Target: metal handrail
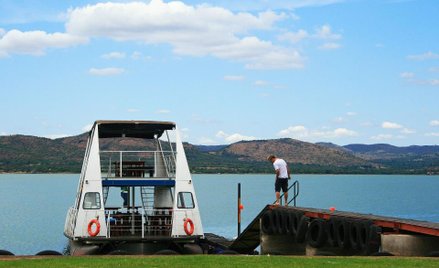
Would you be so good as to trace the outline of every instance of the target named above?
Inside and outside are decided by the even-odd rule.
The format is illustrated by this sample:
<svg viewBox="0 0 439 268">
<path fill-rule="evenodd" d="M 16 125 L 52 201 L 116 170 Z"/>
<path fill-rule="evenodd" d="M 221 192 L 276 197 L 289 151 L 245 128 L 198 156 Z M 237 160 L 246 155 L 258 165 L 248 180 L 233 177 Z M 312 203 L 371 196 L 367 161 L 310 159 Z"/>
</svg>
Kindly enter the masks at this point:
<svg viewBox="0 0 439 268">
<path fill-rule="evenodd" d="M 293 205 L 296 206 L 296 200 L 299 194 L 299 182 L 296 180 L 287 190 L 288 193 L 290 189 L 293 188 L 293 197 L 288 201 L 287 205 L 289 205 L 292 201 L 293 203 Z M 279 197 L 279 201 L 282 206 L 283 198 L 283 197 L 285 193 L 281 193 L 283 194 Z M 276 200 L 272 203 L 275 204 L 277 200 Z"/>
</svg>

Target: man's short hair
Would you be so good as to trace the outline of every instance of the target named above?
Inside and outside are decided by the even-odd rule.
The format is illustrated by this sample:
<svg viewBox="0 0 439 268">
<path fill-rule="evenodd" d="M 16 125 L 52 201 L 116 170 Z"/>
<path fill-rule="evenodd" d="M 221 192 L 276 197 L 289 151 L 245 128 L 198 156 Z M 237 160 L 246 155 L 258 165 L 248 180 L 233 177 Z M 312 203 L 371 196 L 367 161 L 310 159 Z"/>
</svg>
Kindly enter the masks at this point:
<svg viewBox="0 0 439 268">
<path fill-rule="evenodd" d="M 277 157 L 274 155 L 269 155 L 267 158 L 267 160 L 271 161 L 273 159 Z"/>
</svg>

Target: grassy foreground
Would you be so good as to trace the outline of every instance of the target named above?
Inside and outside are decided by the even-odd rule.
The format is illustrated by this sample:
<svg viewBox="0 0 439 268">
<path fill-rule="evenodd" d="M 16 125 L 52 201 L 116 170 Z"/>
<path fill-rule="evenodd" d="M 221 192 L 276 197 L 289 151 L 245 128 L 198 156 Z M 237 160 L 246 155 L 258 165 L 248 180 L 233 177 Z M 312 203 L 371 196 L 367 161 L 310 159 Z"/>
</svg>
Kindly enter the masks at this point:
<svg viewBox="0 0 439 268">
<path fill-rule="evenodd" d="M 0 258 L 0 267 L 31 267 L 36 268 L 41 267 L 45 268 L 56 267 L 91 267 L 95 268 L 104 267 L 209 267 L 285 267 L 302 267 L 306 268 L 319 267 L 407 267 L 439 267 L 439 259 L 435 258 L 381 257 L 308 257 L 286 256 L 234 256 L 202 255 L 198 256 L 192 255 L 184 256 L 98 256 L 76 257 L 24 257 Z"/>
</svg>

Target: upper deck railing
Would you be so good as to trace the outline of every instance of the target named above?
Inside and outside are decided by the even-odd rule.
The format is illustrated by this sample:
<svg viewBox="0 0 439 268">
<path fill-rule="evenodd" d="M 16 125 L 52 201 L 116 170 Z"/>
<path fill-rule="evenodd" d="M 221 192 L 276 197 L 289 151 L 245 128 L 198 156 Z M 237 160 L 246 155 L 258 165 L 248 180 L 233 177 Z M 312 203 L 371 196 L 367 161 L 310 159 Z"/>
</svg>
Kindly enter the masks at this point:
<svg viewBox="0 0 439 268">
<path fill-rule="evenodd" d="M 175 177 L 175 151 L 100 151 L 101 171 L 102 177 L 107 178 L 171 178 Z"/>
</svg>

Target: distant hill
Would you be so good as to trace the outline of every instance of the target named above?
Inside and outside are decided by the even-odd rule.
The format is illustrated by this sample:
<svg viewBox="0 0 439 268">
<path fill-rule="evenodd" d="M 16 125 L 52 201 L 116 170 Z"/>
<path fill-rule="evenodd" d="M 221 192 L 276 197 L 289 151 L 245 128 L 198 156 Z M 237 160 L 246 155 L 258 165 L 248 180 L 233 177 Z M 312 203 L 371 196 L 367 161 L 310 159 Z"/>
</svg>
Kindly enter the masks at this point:
<svg viewBox="0 0 439 268">
<path fill-rule="evenodd" d="M 274 139 L 268 140 L 243 141 L 228 145 L 195 145 L 184 143 L 185 148 L 191 170 L 197 173 L 273 173 L 272 166 L 265 158 L 270 154 L 275 154 L 285 159 L 291 166 L 294 173 L 331 173 L 335 174 L 346 173 L 374 174 L 383 173 L 403 173 L 412 174 L 439 173 L 439 146 L 420 146 L 398 147 L 386 144 L 365 145 L 361 144 L 356 144 L 341 146 L 329 143 L 319 143 L 315 144 L 292 139 Z M 81 166 L 87 141 L 88 133 L 80 135 L 52 140 L 45 138 L 24 135 L 0 136 L 0 172 L 21 172 L 32 173 L 65 172 L 79 173 Z M 137 139 L 103 139 L 100 145 L 102 150 L 118 150 L 122 149 L 135 150 L 154 150 L 155 145 L 152 141 Z"/>
</svg>

